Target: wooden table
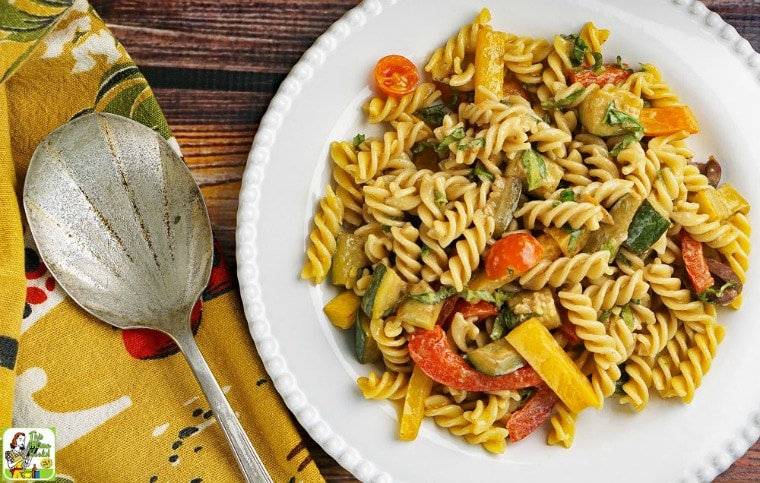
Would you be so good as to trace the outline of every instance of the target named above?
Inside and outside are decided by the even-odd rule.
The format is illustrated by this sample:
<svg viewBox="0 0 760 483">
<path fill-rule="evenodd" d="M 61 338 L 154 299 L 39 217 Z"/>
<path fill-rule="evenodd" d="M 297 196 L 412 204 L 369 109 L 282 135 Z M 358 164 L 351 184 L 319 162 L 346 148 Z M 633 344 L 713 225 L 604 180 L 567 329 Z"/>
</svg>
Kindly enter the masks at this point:
<svg viewBox="0 0 760 483">
<path fill-rule="evenodd" d="M 239 191 L 248 153 L 259 122 L 279 84 L 308 47 L 335 21 L 357 4 L 357 0 L 299 0 L 289 1 L 263 0 L 254 2 L 227 0 L 208 1 L 200 0 L 93 0 L 92 4 L 141 69 L 151 85 L 191 168 L 205 195 L 214 228 L 230 262 L 234 264 L 236 214 Z M 757 1 L 727 0 L 711 0 L 703 2 L 737 28 L 756 50 L 760 50 L 760 5 Z M 715 481 L 721 482 L 760 482 L 760 441 Z M 356 481 L 305 435 L 317 464 L 328 481 Z"/>
</svg>

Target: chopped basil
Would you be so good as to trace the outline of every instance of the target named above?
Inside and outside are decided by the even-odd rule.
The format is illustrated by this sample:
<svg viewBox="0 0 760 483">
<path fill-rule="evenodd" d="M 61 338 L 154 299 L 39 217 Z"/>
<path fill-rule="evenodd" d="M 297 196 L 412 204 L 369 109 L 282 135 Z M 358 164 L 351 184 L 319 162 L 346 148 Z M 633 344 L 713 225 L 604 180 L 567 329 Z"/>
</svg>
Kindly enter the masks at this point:
<svg viewBox="0 0 760 483">
<path fill-rule="evenodd" d="M 470 180 L 475 181 L 479 180 L 482 181 L 494 181 L 494 176 L 482 167 L 476 166 L 472 171 L 469 176 Z"/>
<path fill-rule="evenodd" d="M 434 143 L 429 141 L 421 141 L 423 142 L 418 142 L 413 145 L 411 150 L 413 154 L 419 154 L 429 148 L 435 149 L 437 145 L 437 144 Z"/>
<path fill-rule="evenodd" d="M 419 110 L 414 114 L 426 123 L 432 126 L 437 127 L 442 126 L 444 116 L 451 111 L 446 104 L 435 104 Z"/>
<path fill-rule="evenodd" d="M 436 304 L 444 300 L 455 293 L 457 291 L 452 287 L 446 286 L 442 286 L 438 291 L 432 292 L 427 292 L 419 294 L 409 294 L 408 297 L 413 300 L 423 303 L 428 304 Z"/>
<path fill-rule="evenodd" d="M 608 309 L 604 311 L 599 315 L 599 321 L 605 323 L 603 322 L 607 322 L 612 314 L 612 309 Z"/>
<path fill-rule="evenodd" d="M 492 340 L 496 340 L 504 336 L 508 332 L 523 322 L 530 318 L 539 316 L 542 314 L 535 313 L 519 314 L 515 314 L 507 304 L 506 304 L 501 307 L 499 314 L 496 317 L 491 331 L 489 335 Z"/>
<path fill-rule="evenodd" d="M 567 225 L 563 225 L 562 229 L 570 235 L 568 239 L 567 248 L 568 252 L 574 252 L 578 247 L 578 242 L 582 233 L 582 228 L 573 229 L 571 226 L 566 224 Z"/>
<path fill-rule="evenodd" d="M 475 138 L 464 144 L 460 144 L 456 147 L 460 150 L 468 150 L 476 148 L 483 148 L 485 145 L 485 139 L 481 137 L 477 137 L 479 138 Z"/>
<path fill-rule="evenodd" d="M 547 168 L 545 163 L 540 154 L 531 149 L 523 151 L 521 159 L 525 170 L 528 186 L 528 191 L 536 189 L 540 187 L 544 178 L 547 176 Z"/>
<path fill-rule="evenodd" d="M 604 118 L 604 122 L 612 126 L 619 126 L 630 133 L 623 138 L 610 152 L 611 155 L 616 156 L 633 142 L 642 139 L 643 135 L 643 128 L 637 119 L 626 113 L 617 109 L 613 100 L 609 105 Z"/>
<path fill-rule="evenodd" d="M 572 66 L 577 67 L 583 64 L 585 53 L 590 50 L 588 45 L 578 34 L 561 35 L 566 40 L 572 42 L 571 52 L 569 54 Z"/>
<path fill-rule="evenodd" d="M 702 302 L 707 303 L 713 303 L 723 295 L 725 291 L 732 288 L 739 283 L 732 281 L 730 281 L 725 283 L 717 290 L 711 287 L 706 289 L 701 293 L 697 294 L 697 296 Z"/>
<path fill-rule="evenodd" d="M 434 198 L 436 206 L 440 209 L 442 209 L 444 205 L 448 202 L 445 192 L 442 192 L 438 190 L 434 190 Z"/>
<path fill-rule="evenodd" d="M 610 254 L 610 260 L 614 259 L 617 253 L 617 248 L 618 248 L 616 243 L 615 240 L 609 240 L 607 241 L 601 245 L 600 250 L 607 250 Z"/>
<path fill-rule="evenodd" d="M 542 102 L 541 105 L 544 109 L 563 109 L 569 106 L 579 98 L 585 91 L 585 87 L 577 90 L 569 95 L 563 98 L 555 100 L 556 99 L 548 99 Z"/>
<path fill-rule="evenodd" d="M 639 140 L 635 135 L 629 134 L 624 137 L 621 141 L 616 144 L 610 152 L 610 156 L 616 157 L 625 149 L 632 143 Z"/>
<path fill-rule="evenodd" d="M 576 196 L 575 192 L 571 189 L 563 189 L 560 193 L 560 201 L 563 202 L 575 201 L 575 196 Z"/>
<path fill-rule="evenodd" d="M 611 126 L 619 126 L 635 135 L 640 139 L 643 134 L 643 128 L 637 119 L 626 113 L 617 109 L 613 100 L 608 107 L 604 118 L 604 122 Z"/>
<path fill-rule="evenodd" d="M 449 145 L 455 142 L 462 140 L 466 134 L 463 128 L 459 127 L 450 134 L 443 139 L 435 149 L 439 153 L 443 153 L 447 150 Z"/>
<path fill-rule="evenodd" d="M 464 299 L 471 303 L 480 301 L 484 301 L 488 302 L 495 303 L 496 299 L 491 293 L 485 290 L 470 290 L 465 288 L 461 294 Z"/>
<path fill-rule="evenodd" d="M 426 256 L 431 253 L 431 248 L 427 245 L 423 244 L 421 247 L 421 249 L 420 258 L 424 258 Z"/>
<path fill-rule="evenodd" d="M 630 307 L 627 303 L 626 305 L 622 306 L 620 315 L 623 320 L 628 328 L 634 329 L 635 325 L 635 321 L 632 309 Z"/>
<path fill-rule="evenodd" d="M 364 134 L 357 134 L 353 139 L 353 144 L 355 148 L 356 148 L 364 142 L 366 138 Z"/>
<path fill-rule="evenodd" d="M 602 54 L 598 52 L 593 52 L 586 42 L 578 34 L 570 34 L 568 35 L 561 35 L 564 39 L 572 42 L 572 47 L 569 55 L 572 65 L 576 67 L 583 65 L 585 53 L 590 53 L 594 59 L 594 63 L 591 70 L 597 71 L 603 67 L 603 61 Z"/>
</svg>

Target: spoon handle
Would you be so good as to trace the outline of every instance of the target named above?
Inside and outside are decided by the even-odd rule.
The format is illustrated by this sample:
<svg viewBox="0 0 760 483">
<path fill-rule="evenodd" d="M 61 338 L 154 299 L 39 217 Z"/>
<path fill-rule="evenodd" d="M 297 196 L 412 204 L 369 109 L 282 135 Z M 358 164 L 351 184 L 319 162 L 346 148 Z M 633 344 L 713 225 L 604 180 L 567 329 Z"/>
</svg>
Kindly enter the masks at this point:
<svg viewBox="0 0 760 483">
<path fill-rule="evenodd" d="M 239 421 L 234 413 L 221 388 L 212 373 L 197 345 L 191 331 L 189 324 L 183 324 L 182 328 L 175 333 L 170 334 L 184 354 L 210 405 L 212 410 L 226 437 L 247 483 L 269 483 L 273 482 L 261 460 L 252 445 Z"/>
</svg>

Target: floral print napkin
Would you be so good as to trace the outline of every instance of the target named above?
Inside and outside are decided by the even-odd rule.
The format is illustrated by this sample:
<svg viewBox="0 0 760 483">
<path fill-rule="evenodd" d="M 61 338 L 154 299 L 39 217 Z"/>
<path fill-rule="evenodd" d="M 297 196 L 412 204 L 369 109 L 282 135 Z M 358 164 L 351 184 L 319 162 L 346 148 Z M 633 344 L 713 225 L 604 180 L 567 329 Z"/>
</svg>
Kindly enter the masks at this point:
<svg viewBox="0 0 760 483">
<path fill-rule="evenodd" d="M 221 430 L 186 361 L 169 338 L 147 329 L 119 330 L 93 318 L 67 297 L 40 259 L 25 223 L 20 201 L 26 168 L 37 145 L 47 134 L 70 119 L 92 111 L 105 111 L 128 117 L 154 128 L 180 151 L 149 85 L 127 53 L 86 0 L 0 0 L 0 429 L 34 438 L 28 428 L 52 428 L 55 436 L 54 455 L 40 464 L 53 469 L 58 482 L 231 482 L 243 480 Z M 323 480 L 280 397 L 267 376 L 250 337 L 231 270 L 216 246 L 211 282 L 196 306 L 191 320 L 200 348 L 276 483 Z M 25 477 L 43 477 L 35 459 L 16 457 L 15 464 Z M 3 441 L 9 458 L 24 446 Z M 2 466 L 5 478 L 11 478 L 8 461 Z"/>
</svg>

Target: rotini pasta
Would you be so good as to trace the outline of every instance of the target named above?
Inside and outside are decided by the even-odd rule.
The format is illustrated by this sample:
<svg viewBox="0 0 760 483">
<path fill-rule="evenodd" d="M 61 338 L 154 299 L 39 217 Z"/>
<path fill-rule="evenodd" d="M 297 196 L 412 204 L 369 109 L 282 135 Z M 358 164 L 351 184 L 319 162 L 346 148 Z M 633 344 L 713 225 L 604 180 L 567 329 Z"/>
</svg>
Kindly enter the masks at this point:
<svg viewBox="0 0 760 483">
<path fill-rule="evenodd" d="M 653 395 L 690 402 L 710 368 L 725 330 L 717 321 L 720 306 L 738 309 L 749 269 L 750 235 L 749 205 L 729 183 L 721 185 L 703 172 L 687 142 L 695 127 L 664 119 L 667 129 L 651 127 L 647 120 L 665 108 L 691 115 L 654 65 L 643 63 L 638 70 L 604 57 L 602 48 L 611 33 L 588 22 L 575 32 L 544 39 L 496 31 L 485 9 L 430 55 L 421 82 L 399 95 L 376 93 L 363 107 L 369 123 L 383 127 L 383 135 L 331 141 L 332 178 L 315 216 L 301 276 L 319 284 L 344 266 L 351 277 L 337 283 L 361 304 L 345 308 L 346 327 L 356 323 L 356 350 L 360 360 L 373 368 L 355 382 L 364 398 L 402 401 L 405 422 L 419 425 L 424 417 L 465 441 L 497 454 L 547 421 L 549 445 L 572 446 L 579 411 L 614 398 L 634 411 L 643 411 Z M 547 344 L 512 343 L 526 327 L 537 327 Z M 340 232 L 357 235 L 354 243 L 335 244 Z M 415 378 L 421 373 L 433 383 L 420 388 Z M 549 372 L 534 361 L 551 361 Z"/>
</svg>

